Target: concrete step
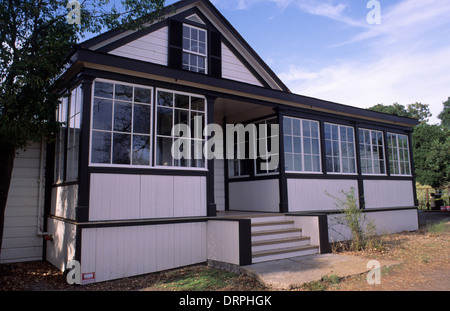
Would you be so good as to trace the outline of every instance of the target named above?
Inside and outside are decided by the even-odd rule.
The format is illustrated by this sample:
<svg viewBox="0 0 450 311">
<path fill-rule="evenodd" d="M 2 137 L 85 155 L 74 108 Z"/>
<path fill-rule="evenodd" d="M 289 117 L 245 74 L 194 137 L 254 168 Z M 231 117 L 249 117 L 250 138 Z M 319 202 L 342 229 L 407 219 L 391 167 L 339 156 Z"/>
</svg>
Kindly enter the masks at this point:
<svg viewBox="0 0 450 311">
<path fill-rule="evenodd" d="M 271 222 L 283 221 L 286 220 L 285 215 L 279 214 L 268 214 L 266 215 L 260 215 L 251 217 L 251 220 L 252 224 L 262 223 Z"/>
<path fill-rule="evenodd" d="M 305 245 L 303 246 L 291 247 L 272 250 L 268 250 L 255 252 L 252 253 L 252 263 L 266 262 L 267 261 L 283 259 L 307 255 L 316 254 L 319 252 L 319 245 Z"/>
<path fill-rule="evenodd" d="M 274 239 L 258 241 L 252 243 L 252 252 L 256 252 L 273 250 L 293 247 L 309 245 L 310 243 L 310 237 L 293 237 L 295 238 Z"/>
</svg>

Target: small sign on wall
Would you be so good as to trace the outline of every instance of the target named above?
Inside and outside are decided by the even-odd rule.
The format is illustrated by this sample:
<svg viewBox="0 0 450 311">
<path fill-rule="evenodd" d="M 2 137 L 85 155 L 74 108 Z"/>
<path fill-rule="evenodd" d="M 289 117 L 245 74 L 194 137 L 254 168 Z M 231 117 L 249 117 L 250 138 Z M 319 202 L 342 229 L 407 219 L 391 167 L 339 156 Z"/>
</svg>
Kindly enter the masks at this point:
<svg viewBox="0 0 450 311">
<path fill-rule="evenodd" d="M 95 283 L 95 272 L 92 272 L 88 273 L 83 273 L 82 276 L 82 283 L 83 285 L 93 283 Z"/>
</svg>

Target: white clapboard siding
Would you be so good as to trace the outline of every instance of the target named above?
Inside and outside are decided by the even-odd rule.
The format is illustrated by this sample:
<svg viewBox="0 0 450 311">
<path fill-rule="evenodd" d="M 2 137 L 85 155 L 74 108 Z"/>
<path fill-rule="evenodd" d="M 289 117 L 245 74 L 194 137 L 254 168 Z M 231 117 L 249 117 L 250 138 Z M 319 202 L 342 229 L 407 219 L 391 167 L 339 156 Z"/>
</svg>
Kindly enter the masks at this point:
<svg viewBox="0 0 450 311">
<path fill-rule="evenodd" d="M 333 197 L 343 198 L 341 191 L 349 192 L 352 186 L 355 190 L 355 196 L 358 197 L 358 186 L 356 180 L 342 180 L 310 179 L 288 179 L 287 181 L 288 187 L 288 197 L 289 211 L 304 211 L 327 210 L 337 209 L 336 201 Z"/>
<path fill-rule="evenodd" d="M 98 228 L 87 228 L 82 230 L 81 269 L 83 273 L 95 273 L 95 281 L 98 282 L 148 273 L 165 270 L 197 263 L 205 262 L 207 258 L 206 244 L 206 222 L 187 223 L 120 227 Z"/>
<path fill-rule="evenodd" d="M 123 174 L 91 174 L 90 194 L 89 217 L 90 221 L 107 220 L 140 219 L 174 217 L 206 216 L 206 177 L 202 176 L 178 176 Z"/>
<path fill-rule="evenodd" d="M 222 45 L 222 77 L 228 79 L 260 86 L 263 86 L 259 81 L 250 71 L 239 59 L 223 42 Z"/>
<path fill-rule="evenodd" d="M 139 60 L 163 65 L 167 65 L 168 45 L 168 27 L 164 27 L 140 38 L 130 42 L 118 48 L 113 50 L 108 53 L 115 55 Z"/>
<path fill-rule="evenodd" d="M 271 212 L 279 212 L 279 188 L 278 179 L 268 179 L 266 180 L 245 181 L 237 182 L 229 182 L 229 206 L 230 210 L 252 211 Z"/>
<path fill-rule="evenodd" d="M 365 207 L 368 208 L 375 208 L 398 207 L 414 206 L 414 197 L 412 181 L 408 180 L 365 180 L 364 185 Z"/>
<path fill-rule="evenodd" d="M 16 156 L 13 169 L 11 182 L 6 206 L 2 248 L 0 260 L 0 263 L 30 261 L 42 259 L 43 245 L 43 239 L 37 235 L 38 200 L 39 188 L 39 180 L 41 149 L 41 145 L 36 143 L 28 147 L 26 151 L 20 151 Z M 44 203 L 42 199 L 41 205 Z"/>
</svg>

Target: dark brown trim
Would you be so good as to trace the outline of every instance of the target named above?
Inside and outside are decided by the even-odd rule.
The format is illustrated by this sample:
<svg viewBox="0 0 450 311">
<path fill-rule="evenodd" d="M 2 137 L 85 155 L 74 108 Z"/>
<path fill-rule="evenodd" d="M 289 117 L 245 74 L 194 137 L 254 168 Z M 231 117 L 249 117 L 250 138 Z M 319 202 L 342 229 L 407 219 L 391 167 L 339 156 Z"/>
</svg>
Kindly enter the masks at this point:
<svg viewBox="0 0 450 311">
<path fill-rule="evenodd" d="M 251 265 L 252 263 L 251 237 L 251 219 L 239 219 L 239 265 L 242 266 Z"/>
</svg>

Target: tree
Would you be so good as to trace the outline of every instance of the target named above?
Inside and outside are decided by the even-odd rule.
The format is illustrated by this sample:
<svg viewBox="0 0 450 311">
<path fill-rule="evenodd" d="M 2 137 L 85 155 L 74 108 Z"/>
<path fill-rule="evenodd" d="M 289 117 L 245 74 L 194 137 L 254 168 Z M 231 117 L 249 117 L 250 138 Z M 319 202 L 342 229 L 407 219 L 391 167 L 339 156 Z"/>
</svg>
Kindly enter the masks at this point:
<svg viewBox="0 0 450 311">
<path fill-rule="evenodd" d="M 379 104 L 369 108 L 371 110 L 398 115 L 399 116 L 409 117 L 418 119 L 421 122 L 416 126 L 414 126 L 412 136 L 412 150 L 414 158 L 416 180 L 422 184 L 430 185 L 434 187 L 440 186 L 450 181 L 449 171 L 450 167 L 449 131 L 445 129 L 440 125 L 431 125 L 427 123 L 431 115 L 428 105 L 417 102 L 406 107 L 397 103 L 390 105 L 385 105 Z"/>
<path fill-rule="evenodd" d="M 449 129 L 450 129 L 450 97 L 446 100 L 448 101 L 443 102 L 443 110 L 438 116 L 438 117 L 441 121 L 441 125 Z"/>
<path fill-rule="evenodd" d="M 90 33 L 97 33 L 104 29 L 120 28 L 135 29 L 153 21 L 160 13 L 164 5 L 164 0 L 122 0 L 120 8 L 109 5 L 110 0 L 71 1 L 68 9 L 68 0 L 0 0 L 0 36 L 2 43 L 0 50 L 0 214 L 0 252 L 3 236 L 4 216 L 15 155 L 18 150 L 25 149 L 30 143 L 52 138 L 61 124 L 51 121 L 58 103 L 58 91 L 63 83 L 59 79 L 67 64 L 69 51 L 76 45 L 78 40 Z M 73 23 L 70 18 L 82 17 L 80 24 Z"/>
</svg>

